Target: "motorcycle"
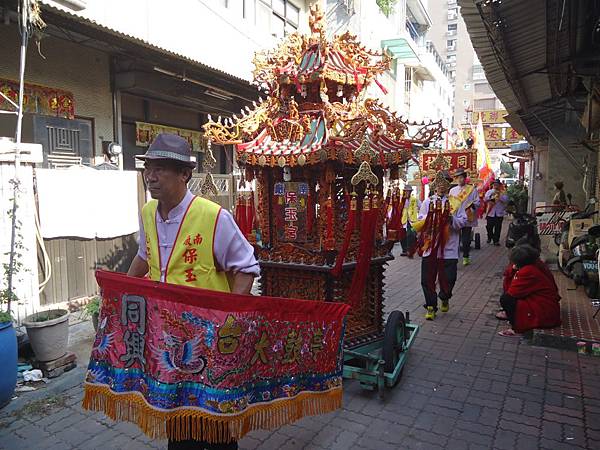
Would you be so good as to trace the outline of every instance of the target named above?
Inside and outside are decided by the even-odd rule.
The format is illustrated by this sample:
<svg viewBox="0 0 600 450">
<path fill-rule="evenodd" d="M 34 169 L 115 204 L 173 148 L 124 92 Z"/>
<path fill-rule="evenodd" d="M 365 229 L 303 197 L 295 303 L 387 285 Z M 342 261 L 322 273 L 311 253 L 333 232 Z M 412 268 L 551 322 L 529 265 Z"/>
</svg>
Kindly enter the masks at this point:
<svg viewBox="0 0 600 450">
<path fill-rule="evenodd" d="M 585 234 L 575 238 L 568 242 L 569 232 L 572 220 L 589 218 L 598 213 L 598 211 L 592 211 L 587 208 L 582 212 L 574 214 L 563 224 L 563 228 L 558 238 L 555 234 L 555 241 L 558 246 L 558 267 L 560 271 L 568 277 L 572 278 L 576 286 L 583 285 L 586 295 L 591 298 L 597 298 L 599 282 L 597 252 L 600 240 L 589 231 Z M 594 229 L 594 234 L 600 234 L 600 230 Z"/>
<path fill-rule="evenodd" d="M 537 220 L 535 216 L 524 213 L 514 213 L 514 219 L 509 225 L 505 245 L 509 249 L 517 245 L 517 242 L 526 242 L 539 250 L 541 245 L 540 238 L 537 229 Z"/>
</svg>

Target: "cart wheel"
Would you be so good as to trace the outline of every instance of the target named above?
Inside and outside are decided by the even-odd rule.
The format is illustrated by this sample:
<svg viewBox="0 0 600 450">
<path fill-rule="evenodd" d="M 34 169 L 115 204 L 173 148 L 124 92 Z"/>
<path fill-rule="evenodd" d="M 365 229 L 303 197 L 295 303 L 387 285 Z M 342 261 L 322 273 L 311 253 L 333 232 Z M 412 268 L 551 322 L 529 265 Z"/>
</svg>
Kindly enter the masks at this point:
<svg viewBox="0 0 600 450">
<path fill-rule="evenodd" d="M 398 311 L 392 311 L 388 317 L 385 327 L 383 345 L 382 356 L 385 362 L 384 370 L 389 373 L 393 372 L 399 360 L 399 355 L 405 349 L 406 335 L 406 325 L 405 318 L 402 312 Z"/>
<path fill-rule="evenodd" d="M 481 249 L 481 238 L 480 233 L 475 233 L 475 237 L 474 242 L 475 240 L 474 248 L 478 250 Z"/>
<path fill-rule="evenodd" d="M 591 299 L 597 299 L 598 297 L 598 290 L 599 286 L 598 283 L 592 283 L 588 282 L 584 284 L 584 290 L 586 295 Z"/>
</svg>

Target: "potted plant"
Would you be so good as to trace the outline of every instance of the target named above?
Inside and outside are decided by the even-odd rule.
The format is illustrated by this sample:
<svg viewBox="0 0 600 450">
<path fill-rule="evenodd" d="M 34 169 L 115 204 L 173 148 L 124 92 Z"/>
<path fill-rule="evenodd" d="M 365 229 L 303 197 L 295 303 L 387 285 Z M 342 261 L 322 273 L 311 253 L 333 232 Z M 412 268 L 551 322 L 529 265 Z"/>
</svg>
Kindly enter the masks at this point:
<svg viewBox="0 0 600 450">
<path fill-rule="evenodd" d="M 527 211 L 528 195 L 528 191 L 526 186 L 523 183 L 519 182 L 511 185 L 507 188 L 507 194 L 509 198 L 511 205 L 513 208 L 512 213 L 524 213 Z"/>
<path fill-rule="evenodd" d="M 13 221 L 14 230 L 11 251 L 4 254 L 8 258 L 8 262 L 3 263 L 4 288 L 0 292 L 0 369 L 0 408 L 12 400 L 17 379 L 18 357 L 18 346 L 16 334 L 13 324 L 12 305 L 18 303 L 19 299 L 14 290 L 15 281 L 19 281 L 19 275 L 22 270 L 26 270 L 22 263 L 22 235 L 20 230 L 21 222 L 15 219 L 16 210 L 18 206 L 14 197 L 12 201 L 14 206 L 8 211 L 8 215 Z M 9 181 L 15 185 L 15 197 L 19 183 L 15 180 Z"/>
<path fill-rule="evenodd" d="M 98 330 L 98 321 L 100 306 L 100 297 L 96 296 L 91 298 L 89 302 L 85 305 L 85 310 L 91 317 L 93 325 L 95 332 L 99 331 Z"/>
<path fill-rule="evenodd" d="M 0 409 L 12 399 L 17 379 L 17 340 L 15 330 L 13 326 L 13 319 L 8 309 L 5 311 L 0 308 L 0 366 L 3 370 L 0 370 Z M 13 294 L 7 289 L 3 289 L 0 293 L 0 304 L 8 304 L 7 298 Z"/>
<path fill-rule="evenodd" d="M 35 313 L 26 317 L 23 323 L 25 327 L 33 350 L 37 360 L 43 362 L 51 361 L 59 358 L 65 355 L 67 351 L 69 327 L 68 321 L 69 317 L 69 311 L 62 309 L 54 309 Z"/>
</svg>

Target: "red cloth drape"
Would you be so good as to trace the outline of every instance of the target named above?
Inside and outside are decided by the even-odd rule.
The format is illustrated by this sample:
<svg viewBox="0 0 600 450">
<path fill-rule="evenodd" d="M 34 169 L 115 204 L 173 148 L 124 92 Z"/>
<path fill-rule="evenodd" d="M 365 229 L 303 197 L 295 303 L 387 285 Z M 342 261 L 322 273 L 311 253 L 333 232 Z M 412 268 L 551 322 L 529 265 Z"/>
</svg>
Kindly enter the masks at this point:
<svg viewBox="0 0 600 450">
<path fill-rule="evenodd" d="M 337 256 L 335 265 L 331 274 L 337 278 L 341 275 L 343 263 L 348 250 L 352 234 L 355 228 L 357 201 L 355 195 L 350 195 L 346 194 L 346 202 L 348 206 L 348 222 L 347 222 L 343 244 Z"/>
<path fill-rule="evenodd" d="M 242 233 L 246 236 L 246 231 L 248 227 L 248 218 L 246 206 L 246 201 L 244 197 L 240 195 L 237 200 L 235 212 L 235 218 L 236 222 Z"/>
<path fill-rule="evenodd" d="M 368 275 L 374 243 L 377 219 L 379 212 L 379 208 L 375 201 L 370 204 L 372 200 L 368 199 L 364 203 L 362 214 L 361 233 L 361 239 L 357 262 L 350 289 L 348 303 L 352 306 L 357 306 L 364 293 L 366 281 Z"/>
</svg>

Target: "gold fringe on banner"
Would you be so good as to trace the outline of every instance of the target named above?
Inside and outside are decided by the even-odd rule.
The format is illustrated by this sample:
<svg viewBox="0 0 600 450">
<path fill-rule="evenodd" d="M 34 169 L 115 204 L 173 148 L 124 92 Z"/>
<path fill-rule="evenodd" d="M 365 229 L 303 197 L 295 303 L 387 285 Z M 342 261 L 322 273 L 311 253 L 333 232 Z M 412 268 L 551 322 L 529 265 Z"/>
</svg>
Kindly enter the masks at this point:
<svg viewBox="0 0 600 450">
<path fill-rule="evenodd" d="M 148 404 L 139 392 L 115 393 L 108 386 L 85 383 L 84 389 L 83 408 L 95 411 L 101 411 L 115 421 L 127 421 L 135 423 L 149 438 L 156 439 L 185 440 L 187 439 L 202 440 L 212 443 L 224 443 L 240 439 L 250 431 L 261 429 L 274 429 L 291 423 L 307 416 L 329 413 L 342 407 L 342 387 L 337 387 L 325 392 L 303 392 L 292 398 L 276 400 L 271 403 L 252 406 L 240 414 L 222 415 L 215 415 L 199 409 L 183 408 L 168 411 L 156 409 Z"/>
</svg>

